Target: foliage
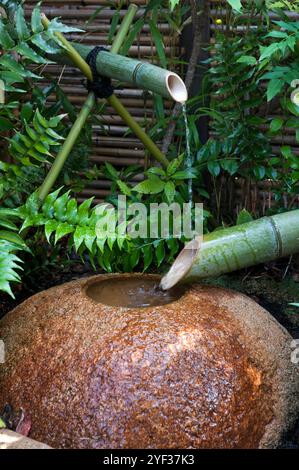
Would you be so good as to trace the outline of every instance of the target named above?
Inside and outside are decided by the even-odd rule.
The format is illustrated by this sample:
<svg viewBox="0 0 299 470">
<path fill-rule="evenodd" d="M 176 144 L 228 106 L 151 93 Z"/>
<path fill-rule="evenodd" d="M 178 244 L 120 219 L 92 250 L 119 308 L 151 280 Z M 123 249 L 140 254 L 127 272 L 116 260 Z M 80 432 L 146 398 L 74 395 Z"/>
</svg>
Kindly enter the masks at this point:
<svg viewBox="0 0 299 470">
<path fill-rule="evenodd" d="M 280 145 L 280 155 L 273 151 L 271 144 L 272 139 L 281 135 L 285 129 L 294 129 L 299 142 L 299 108 L 290 99 L 292 82 L 299 76 L 298 44 L 299 38 L 299 24 L 279 8 L 287 6 L 285 2 L 267 2 L 269 8 L 273 8 L 280 19 L 271 19 L 264 3 L 255 1 L 249 9 L 243 1 L 242 14 L 248 15 L 242 18 L 235 10 L 230 17 L 230 21 L 223 30 L 218 31 L 215 44 L 210 49 L 214 55 L 206 62 L 210 65 L 207 76 L 212 96 L 209 108 L 199 107 L 198 116 L 205 114 L 209 116 L 212 136 L 197 152 L 197 159 L 214 179 L 226 173 L 232 176 L 238 176 L 255 181 L 270 179 L 278 182 L 275 192 L 277 200 L 282 198 L 284 193 L 298 194 L 299 169 L 298 159 L 289 144 Z M 246 35 L 240 35 L 237 30 L 238 26 L 246 30 Z M 228 2 L 237 10 L 235 2 Z M 272 116 L 278 112 L 278 116 Z"/>
<path fill-rule="evenodd" d="M 15 210 L 10 209 L 0 208 L 0 290 L 1 290 L 13 296 L 10 285 L 11 282 L 20 282 L 20 276 L 18 272 L 23 269 L 21 265 L 22 261 L 15 253 L 21 250 L 27 250 L 27 247 L 24 241 L 16 232 L 18 228 L 14 221 L 18 218 Z"/>
<path fill-rule="evenodd" d="M 51 20 L 47 29 L 42 25 L 39 4 L 33 9 L 30 23 L 25 20 L 24 10 L 22 5 L 18 3 L 15 9 L 10 10 L 10 2 L 0 2 L 7 7 L 8 17 L 0 19 L 0 44 L 5 52 L 1 57 L 0 64 L 1 77 L 5 84 L 5 91 L 24 92 L 23 84 L 29 79 L 40 79 L 39 75 L 33 72 L 28 68 L 28 64 L 35 64 L 39 66 L 50 62 L 49 59 L 45 58 L 45 54 L 56 54 L 63 46 L 55 35 L 55 32 L 70 32 L 81 31 L 76 28 L 72 28 L 64 25 L 55 18 Z M 22 57 L 22 61 L 18 61 L 18 57 Z"/>
<path fill-rule="evenodd" d="M 106 232 L 106 225 L 112 220 L 116 224 L 114 207 L 117 207 L 117 192 L 127 197 L 128 208 L 132 204 L 143 201 L 148 208 L 153 201 L 157 203 L 176 201 L 183 205 L 185 188 L 183 181 L 193 175 L 180 168 L 183 161 L 183 155 L 170 163 L 166 171 L 158 167 L 152 167 L 146 173 L 148 178 L 134 186 L 127 180 L 141 170 L 135 166 L 119 172 L 111 165 L 106 163 L 103 171 L 111 180 L 114 189 L 106 204 L 92 207 L 92 198 L 78 205 L 77 200 L 71 197 L 69 191 L 61 194 L 61 188 L 48 195 L 41 207 L 36 193 L 30 196 L 24 205 L 19 209 L 18 214 L 23 220 L 21 232 L 30 228 L 44 227 L 45 236 L 49 243 L 56 245 L 62 238 L 68 237 L 68 248 L 71 253 L 73 249 L 83 260 L 86 255 L 95 268 L 97 264 L 103 269 L 109 272 L 116 271 L 132 271 L 143 260 L 143 265 L 140 269 L 147 270 L 151 267 L 160 267 L 163 261 L 170 262 L 181 247 L 183 239 L 179 240 L 173 237 L 170 230 L 169 237 L 153 239 L 149 236 L 145 239 L 139 237 L 133 238 L 126 232 L 122 232 L 122 226 L 117 226 L 113 233 Z M 134 220 L 134 216 L 126 216 L 126 228 Z M 206 211 L 204 216 L 210 215 Z"/>
<path fill-rule="evenodd" d="M 47 166 L 54 158 L 53 152 L 59 148 L 69 128 L 69 124 L 65 124 L 61 121 L 65 114 L 57 114 L 67 106 L 66 112 L 72 117 L 70 107 L 60 87 L 55 82 L 43 89 L 38 87 L 38 81 L 42 76 L 40 72 L 46 64 L 51 63 L 50 56 L 59 51 L 62 46 L 55 35 L 56 31 L 65 32 L 78 31 L 78 28 L 69 28 L 55 19 L 50 22 L 50 27 L 46 31 L 41 23 L 39 3 L 34 9 L 28 22 L 25 18 L 21 1 L 5 1 L 0 1 L 1 12 L 0 27 L 0 47 L 3 51 L 0 60 L 0 72 L 5 90 L 5 103 L 0 103 L 0 127 L 4 145 L 3 150 L 5 161 L 0 161 L 0 289 L 12 295 L 10 282 L 20 282 L 20 270 L 23 270 L 22 260 L 24 252 L 29 250 L 19 233 L 20 221 L 16 208 L 22 204 L 42 182 L 47 172 Z M 62 179 L 65 184 L 73 184 L 74 169 L 71 164 L 76 158 L 76 153 L 83 152 L 82 143 L 89 134 L 87 131 L 68 163 L 67 173 L 63 172 Z M 53 105 L 48 105 L 47 98 L 56 91 L 57 100 Z M 32 246 L 33 256 L 38 250 L 38 239 L 34 245 L 31 237 L 28 243 Z M 23 97 L 29 91 L 32 99 L 23 103 Z M 77 162 L 76 177 L 83 184 L 82 176 L 79 176 L 79 166 Z M 88 153 L 85 145 L 84 152 Z M 73 110 L 74 117 L 77 111 Z"/>
<path fill-rule="evenodd" d="M 37 241 L 46 239 L 52 247 L 53 260 L 47 260 L 48 268 L 59 259 L 59 247 L 63 247 L 70 257 L 75 254 L 108 272 L 156 269 L 172 261 L 185 240 L 174 238 L 171 232 L 167 238 L 132 238 L 126 233 L 106 234 L 104 227 L 114 216 L 111 203 L 117 208 L 119 194 L 126 196 L 128 206 L 132 207 L 137 202 L 143 202 L 147 208 L 152 204 L 179 202 L 181 207 L 188 199 L 187 180 L 192 179 L 194 184 L 195 201 L 208 200 L 207 174 L 214 180 L 225 174 L 258 180 L 278 178 L 282 185 L 278 198 L 284 190 L 296 191 L 299 174 L 298 162 L 289 145 L 281 145 L 281 156 L 274 155 L 270 143 L 271 138 L 280 134 L 284 128 L 295 128 L 299 138 L 298 109 L 290 100 L 290 89 L 293 79 L 298 77 L 298 61 L 297 57 L 298 25 L 281 12 L 281 5 L 290 2 L 267 2 L 268 7 L 279 11 L 280 21 L 271 21 L 265 2 L 255 1 L 249 10 L 245 2 L 229 0 L 232 11 L 227 17 L 231 24 L 224 30 L 219 32 L 208 72 L 204 78 L 202 90 L 188 104 L 188 122 L 191 150 L 197 158 L 192 170 L 185 169 L 186 131 L 182 114 L 178 118 L 174 141 L 167 156 L 170 161 L 169 168 L 151 167 L 146 170 L 135 165 L 119 170 L 107 163 L 101 168 L 88 169 L 86 156 L 90 150 L 92 129 L 90 121 L 69 158 L 59 182 L 65 189 L 55 187 L 42 204 L 36 189 L 44 178 L 48 165 L 68 132 L 70 124 L 77 118 L 77 111 L 57 83 L 52 83 L 43 91 L 34 84 L 42 75 L 43 67 L 62 46 L 54 33 L 76 31 L 53 19 L 46 31 L 41 24 L 39 4 L 35 7 L 29 21 L 25 20 L 22 2 L 0 1 L 8 14 L 0 23 L 0 44 L 5 51 L 0 60 L 0 71 L 3 76 L 8 99 L 4 105 L 0 105 L 0 125 L 8 144 L 7 151 L 13 162 L 0 164 L 0 220 L 2 224 L 0 232 L 0 289 L 12 295 L 10 281 L 19 281 L 23 257 L 20 252 L 32 248 L 33 253 L 39 253 L 35 261 L 43 257 L 44 244 Z M 155 46 L 157 59 L 164 68 L 175 64 L 166 58 L 163 38 L 157 26 L 160 14 L 178 35 L 190 20 L 190 10 L 188 5 L 178 0 L 170 0 L 170 11 L 162 7 L 162 0 L 151 0 L 144 9 L 144 13 L 131 27 L 120 52 L 126 54 L 144 25 L 148 26 Z M 90 199 L 80 204 L 68 188 L 79 190 L 86 179 L 93 179 L 101 176 L 111 181 L 111 194 L 100 210 Z M 162 98 L 154 94 L 153 99 L 156 124 L 146 130 L 153 139 L 159 142 L 172 118 L 165 110 Z M 209 140 L 202 146 L 196 123 L 203 116 L 210 116 L 212 134 Z M 113 16 L 108 40 L 111 44 L 121 18 L 119 5 Z M 277 102 L 284 114 L 271 119 L 267 117 L 270 105 Z M 248 222 L 252 216 L 247 212 L 242 210 L 237 219 L 238 224 Z M 248 33 L 241 36 L 235 32 L 236 26 L 247 27 Z M 22 104 L 22 98 L 29 90 L 32 95 L 31 103 Z M 57 98 L 56 103 L 49 106 L 47 99 L 54 92 Z M 205 97 L 212 92 L 211 104 L 206 106 Z M 206 231 L 210 212 L 204 211 Z M 126 215 L 126 224 L 133 223 L 134 217 Z M 70 123 L 61 118 L 67 113 Z M 102 7 L 89 20 L 94 19 Z M 185 65 L 176 60 L 175 65 Z M 261 15 L 261 20 L 256 20 L 257 15 Z"/>
<path fill-rule="evenodd" d="M 23 165 L 28 166 L 32 164 L 32 160 L 36 163 L 45 163 L 49 157 L 53 157 L 50 152 L 51 148 L 55 146 L 60 146 L 62 138 L 54 129 L 57 127 L 64 115 L 53 117 L 49 120 L 48 120 L 42 116 L 38 109 L 34 113 L 32 120 L 33 126 L 30 126 L 24 118 L 24 133 L 16 132 L 14 136 L 9 140 L 10 144 L 10 153 L 15 159 L 20 161 Z"/>
</svg>

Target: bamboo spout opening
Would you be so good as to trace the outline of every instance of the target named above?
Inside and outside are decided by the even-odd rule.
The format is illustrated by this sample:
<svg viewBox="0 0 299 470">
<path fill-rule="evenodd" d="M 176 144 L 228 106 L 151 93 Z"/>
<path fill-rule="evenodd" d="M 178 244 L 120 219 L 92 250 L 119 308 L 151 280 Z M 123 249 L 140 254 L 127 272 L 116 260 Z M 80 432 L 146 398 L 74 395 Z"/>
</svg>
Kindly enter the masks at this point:
<svg viewBox="0 0 299 470">
<path fill-rule="evenodd" d="M 167 89 L 172 99 L 178 102 L 183 103 L 187 101 L 188 97 L 188 93 L 184 82 L 183 81 L 177 74 L 173 73 L 169 73 L 166 78 L 166 83 Z"/>
<path fill-rule="evenodd" d="M 194 262 L 198 255 L 201 245 L 202 239 L 201 237 L 197 237 L 193 239 L 193 240 L 186 244 L 175 260 L 170 269 L 163 277 L 160 283 L 161 290 L 166 290 L 170 289 L 183 279 L 188 272 L 191 268 Z"/>
</svg>

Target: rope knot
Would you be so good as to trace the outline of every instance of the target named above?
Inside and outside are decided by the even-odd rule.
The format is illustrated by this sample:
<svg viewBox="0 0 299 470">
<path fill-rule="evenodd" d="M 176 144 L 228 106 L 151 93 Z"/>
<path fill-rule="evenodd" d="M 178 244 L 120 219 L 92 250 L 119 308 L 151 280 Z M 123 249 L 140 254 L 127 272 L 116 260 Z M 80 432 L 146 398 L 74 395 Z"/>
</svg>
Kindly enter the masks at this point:
<svg viewBox="0 0 299 470">
<path fill-rule="evenodd" d="M 111 83 L 111 79 L 102 75 L 98 73 L 96 63 L 98 54 L 102 51 L 107 51 L 107 49 L 100 46 L 96 46 L 90 51 L 85 60 L 90 67 L 92 72 L 93 80 L 87 80 L 86 87 L 89 92 L 93 92 L 97 98 L 108 98 L 112 95 L 114 91 L 113 87 Z"/>
</svg>

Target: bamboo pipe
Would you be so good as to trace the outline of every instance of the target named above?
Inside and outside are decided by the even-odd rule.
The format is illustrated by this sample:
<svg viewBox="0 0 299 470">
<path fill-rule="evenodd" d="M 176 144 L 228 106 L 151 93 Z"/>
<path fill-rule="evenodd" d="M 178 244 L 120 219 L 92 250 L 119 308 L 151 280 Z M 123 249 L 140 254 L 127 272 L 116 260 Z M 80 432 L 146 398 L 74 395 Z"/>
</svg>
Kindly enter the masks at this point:
<svg viewBox="0 0 299 470">
<path fill-rule="evenodd" d="M 162 289 L 168 289 L 178 283 L 184 283 L 219 276 L 219 275 L 270 261 L 299 252 L 299 210 L 295 210 L 268 217 L 264 217 L 257 220 L 204 235 L 202 243 L 199 238 L 194 240 L 185 246 L 176 259 L 168 272 L 161 281 Z"/>
<path fill-rule="evenodd" d="M 117 54 L 111 54 L 111 52 L 106 51 L 102 51 L 98 54 L 96 63 L 98 72 L 103 75 L 135 86 L 144 90 L 151 91 L 169 99 L 182 103 L 186 101 L 188 97 L 186 86 L 181 78 L 175 73 L 149 63 L 127 57 Z M 72 43 L 72 47 L 80 55 L 82 59 L 86 59 L 87 55 L 94 47 L 76 43 Z M 55 56 L 56 60 L 65 64 L 66 60 L 64 54 L 59 54 Z"/>
</svg>

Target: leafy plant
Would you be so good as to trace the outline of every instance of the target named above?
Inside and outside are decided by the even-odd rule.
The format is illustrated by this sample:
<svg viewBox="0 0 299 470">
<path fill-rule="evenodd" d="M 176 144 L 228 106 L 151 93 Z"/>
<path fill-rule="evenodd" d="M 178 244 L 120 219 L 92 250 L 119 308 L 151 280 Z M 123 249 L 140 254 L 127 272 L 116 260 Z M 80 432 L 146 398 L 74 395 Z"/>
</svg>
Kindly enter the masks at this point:
<svg viewBox="0 0 299 470">
<path fill-rule="evenodd" d="M 20 282 L 21 278 L 18 272 L 23 269 L 21 265 L 22 261 L 15 253 L 19 251 L 28 249 L 23 239 L 16 233 L 18 229 L 17 225 L 15 224 L 15 220 L 18 216 L 15 210 L 10 209 L 0 208 L 0 290 L 1 290 L 13 296 L 10 285 L 11 282 Z"/>
<path fill-rule="evenodd" d="M 298 127 L 299 109 L 290 99 L 292 82 L 299 74 L 298 45 L 298 32 L 299 24 L 286 14 L 277 3 L 285 2 L 266 2 L 269 8 L 275 9 L 275 13 L 282 19 L 272 20 L 264 2 L 255 1 L 249 6 L 244 2 L 240 3 L 243 16 L 239 15 L 236 2 L 229 2 L 234 10 L 227 18 L 226 28 L 216 34 L 216 43 L 210 49 L 213 54 L 207 62 L 210 66 L 207 75 L 211 96 L 210 107 L 199 107 L 197 116 L 208 115 L 210 119 L 210 139 L 197 151 L 197 158 L 202 167 L 210 174 L 216 188 L 216 179 L 220 180 L 223 174 L 227 173 L 231 176 L 244 178 L 251 181 L 274 180 L 280 184 L 275 186 L 274 192 L 277 200 L 281 199 L 285 193 L 298 194 L 298 185 L 299 177 L 297 157 L 289 144 L 280 145 L 280 156 L 273 152 L 271 140 L 284 133 L 285 129 L 294 129 L 297 141 L 299 137 Z M 238 32 L 238 26 L 246 29 L 246 34 L 241 36 Z M 218 209 L 221 195 L 216 195 Z M 278 111 L 280 116 L 269 117 Z"/>
<path fill-rule="evenodd" d="M 40 3 L 33 9 L 30 23 L 26 21 L 22 4 L 19 2 L 0 2 L 6 10 L 7 14 L 6 18 L 1 17 L 0 22 L 0 46 L 5 50 L 0 59 L 0 67 L 1 77 L 5 84 L 5 91 L 16 92 L 25 92 L 24 85 L 29 79 L 40 79 L 39 75 L 29 69 L 28 64 L 35 64 L 38 66 L 52 62 L 44 54 L 52 55 L 59 52 L 63 46 L 55 34 L 55 32 L 72 32 L 81 31 L 76 28 L 66 26 L 61 23 L 55 18 L 52 20 L 46 30 L 41 22 Z M 22 60 L 17 60 L 20 56 Z"/>
</svg>

